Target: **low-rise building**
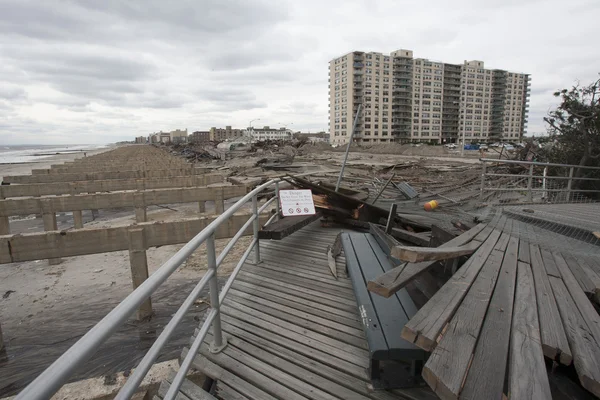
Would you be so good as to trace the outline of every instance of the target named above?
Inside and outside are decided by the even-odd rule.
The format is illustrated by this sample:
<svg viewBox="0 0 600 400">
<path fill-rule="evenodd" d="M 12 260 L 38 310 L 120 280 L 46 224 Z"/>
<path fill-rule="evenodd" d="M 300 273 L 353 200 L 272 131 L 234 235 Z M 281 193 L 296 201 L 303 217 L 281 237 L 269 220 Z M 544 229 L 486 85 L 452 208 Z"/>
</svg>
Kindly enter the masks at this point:
<svg viewBox="0 0 600 400">
<path fill-rule="evenodd" d="M 249 127 L 244 131 L 244 135 L 251 137 L 253 141 L 280 140 L 291 140 L 293 133 L 291 130 L 284 128 L 277 129 L 275 128 L 271 128 L 268 126 L 261 128 L 257 128 Z"/>
<path fill-rule="evenodd" d="M 297 139 L 302 140 L 306 140 L 312 143 L 325 142 L 329 142 L 330 137 L 328 133 L 324 132 L 312 133 L 308 133 L 296 132 L 293 136 Z"/>
<path fill-rule="evenodd" d="M 232 140 L 238 138 L 242 136 L 244 131 L 240 129 L 234 129 L 230 126 L 226 126 L 225 128 L 220 128 L 212 127 L 209 132 L 209 137 L 211 141 L 219 141 Z"/>
<path fill-rule="evenodd" d="M 195 131 L 189 136 L 188 141 L 191 143 L 205 143 L 210 141 L 210 132 L 208 131 Z"/>
<path fill-rule="evenodd" d="M 135 143 L 138 144 L 145 144 L 146 142 L 146 137 L 142 136 L 140 136 L 135 138 Z"/>
<path fill-rule="evenodd" d="M 177 129 L 175 130 L 170 132 L 169 134 L 171 143 L 175 144 L 182 143 L 187 143 L 188 133 L 187 128 L 184 130 Z"/>
</svg>

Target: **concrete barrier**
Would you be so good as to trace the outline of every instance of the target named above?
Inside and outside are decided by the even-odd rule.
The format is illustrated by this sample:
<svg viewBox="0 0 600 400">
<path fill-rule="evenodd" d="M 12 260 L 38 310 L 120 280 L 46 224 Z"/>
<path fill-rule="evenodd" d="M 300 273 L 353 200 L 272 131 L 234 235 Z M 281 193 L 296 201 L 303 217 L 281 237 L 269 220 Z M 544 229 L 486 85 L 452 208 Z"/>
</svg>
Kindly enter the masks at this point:
<svg viewBox="0 0 600 400">
<path fill-rule="evenodd" d="M 55 174 L 26 175 L 6 176 L 2 179 L 5 183 L 16 184 L 53 183 L 60 182 L 89 181 L 94 180 L 132 179 L 165 178 L 179 176 L 192 176 L 205 174 L 206 170 L 203 168 L 187 168 L 183 169 L 148 170 L 146 171 L 142 170 L 111 172 L 77 173 Z"/>
<path fill-rule="evenodd" d="M 139 190 L 192 187 L 204 186 L 216 183 L 220 183 L 224 181 L 224 177 L 219 174 L 203 174 L 205 175 L 183 176 L 177 176 L 165 178 L 107 180 L 68 182 L 60 182 L 48 184 L 8 185 L 0 185 L 0 199 L 19 197 L 39 197 L 49 195 L 56 195 L 85 193 L 106 192 L 129 190 Z"/>
</svg>

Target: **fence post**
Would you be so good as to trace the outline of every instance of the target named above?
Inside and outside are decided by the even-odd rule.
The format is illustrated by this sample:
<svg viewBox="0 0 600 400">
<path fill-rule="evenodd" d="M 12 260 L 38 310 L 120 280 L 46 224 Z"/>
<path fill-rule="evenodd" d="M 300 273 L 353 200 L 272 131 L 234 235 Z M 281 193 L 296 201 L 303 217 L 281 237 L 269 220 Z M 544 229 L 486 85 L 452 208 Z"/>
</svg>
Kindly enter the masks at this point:
<svg viewBox="0 0 600 400">
<path fill-rule="evenodd" d="M 0 352 L 4 347 L 4 345 L 3 338 L 1 324 L 0 326 Z"/>
<path fill-rule="evenodd" d="M 210 347 L 211 353 L 219 353 L 227 346 L 227 342 L 222 333 L 220 315 L 220 310 L 219 295 L 215 245 L 215 235 L 213 232 L 206 240 L 208 270 L 213 270 L 213 275 L 209 282 L 210 301 L 211 307 L 216 313 L 213 323 L 213 341 Z"/>
<path fill-rule="evenodd" d="M 7 216 L 0 216 L 0 235 L 8 235 L 10 234 L 10 230 L 9 217 Z"/>
<path fill-rule="evenodd" d="M 83 227 L 83 217 L 82 212 L 81 210 L 77 210 L 72 212 L 73 213 L 74 223 L 74 228 L 77 229 L 82 229 Z"/>
<path fill-rule="evenodd" d="M 481 176 L 480 195 L 480 200 L 482 201 L 484 197 L 485 178 L 486 174 L 486 168 L 487 166 L 485 161 L 482 161 L 482 171 Z"/>
<path fill-rule="evenodd" d="M 199 201 L 198 204 L 199 213 L 202 214 L 206 212 L 206 201 Z"/>
<path fill-rule="evenodd" d="M 531 164 L 529 170 L 529 175 L 527 189 L 527 200 L 528 202 L 532 202 L 532 194 L 533 176 L 534 164 Z"/>
<path fill-rule="evenodd" d="M 145 205 L 144 197 L 144 193 L 134 193 L 133 202 L 134 202 L 135 214 L 136 221 L 137 223 L 146 222 L 147 220 L 147 211 Z"/>
<path fill-rule="evenodd" d="M 219 215 L 223 213 L 224 211 L 224 197 L 223 188 L 215 188 L 217 189 L 215 195 L 215 214 Z"/>
<path fill-rule="evenodd" d="M 41 201 L 42 217 L 45 231 L 54 231 L 58 230 L 57 225 L 56 215 L 52 207 L 52 201 L 49 199 L 42 199 Z M 48 260 L 49 265 L 58 265 L 63 261 L 59 258 L 54 258 Z"/>
<path fill-rule="evenodd" d="M 144 229 L 139 227 L 134 228 L 130 228 L 128 232 L 130 265 L 132 280 L 132 285 L 134 290 L 146 280 L 149 275 L 148 270 L 146 250 L 146 241 Z M 137 312 L 137 320 L 143 320 L 151 316 L 152 314 L 152 305 L 151 300 L 149 297 L 140 307 Z"/>
<path fill-rule="evenodd" d="M 255 240 L 256 238 L 256 243 L 254 249 L 254 265 L 258 265 L 261 261 L 260 256 L 260 247 L 258 238 L 258 234 L 260 229 L 260 225 L 258 209 L 258 200 L 256 194 L 252 199 L 253 214 L 256 218 L 253 222 L 253 236 Z"/>
<path fill-rule="evenodd" d="M 566 200 L 568 203 L 571 199 L 572 184 L 572 180 L 574 173 L 574 167 L 570 167 L 569 174 L 568 184 L 567 189 L 567 198 Z"/>
</svg>

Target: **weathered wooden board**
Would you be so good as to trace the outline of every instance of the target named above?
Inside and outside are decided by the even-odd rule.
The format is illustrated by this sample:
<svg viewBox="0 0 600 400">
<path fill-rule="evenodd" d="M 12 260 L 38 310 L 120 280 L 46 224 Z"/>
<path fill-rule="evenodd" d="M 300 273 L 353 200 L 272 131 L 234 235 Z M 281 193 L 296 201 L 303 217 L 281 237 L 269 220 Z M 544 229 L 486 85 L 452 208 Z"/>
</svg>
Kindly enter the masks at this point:
<svg viewBox="0 0 600 400">
<path fill-rule="evenodd" d="M 508 370 L 509 374 L 508 381 L 509 398 L 518 399 L 544 400 L 552 398 L 543 353 L 539 328 L 537 308 L 533 305 L 537 302 L 534 287 L 534 280 L 530 265 L 519 261 L 518 267 L 514 306 L 510 339 L 510 360 Z"/>
<path fill-rule="evenodd" d="M 444 327 L 454 314 L 488 258 L 500 236 L 500 231 L 494 230 L 480 248 L 462 267 L 430 300 L 405 326 L 402 332 L 402 337 L 430 352 L 435 347 L 438 338 Z"/>
<path fill-rule="evenodd" d="M 452 317 L 439 342 L 431 354 L 423 370 L 423 377 L 435 393 L 442 398 L 457 398 L 467 375 L 478 338 L 499 273 L 504 255 L 503 251 L 494 249 L 485 260 L 472 284 Z M 427 338 L 433 342 L 437 340 L 437 336 Z"/>
<path fill-rule="evenodd" d="M 369 281 L 367 286 L 368 290 L 381 296 L 385 297 L 389 297 L 402 288 L 409 282 L 425 272 L 436 264 L 436 262 L 425 262 L 421 263 L 402 265 L 391 270 L 373 280 Z M 458 246 L 466 244 L 476 237 L 483 237 L 482 233 L 490 234 L 493 228 L 485 229 L 487 224 L 479 224 L 470 230 L 439 247 L 452 246 Z"/>
<path fill-rule="evenodd" d="M 517 261 L 519 245 L 519 239 L 511 236 L 508 243 L 498 278 L 477 342 L 467 377 L 460 395 L 467 399 L 486 399 L 499 398 L 503 391 L 511 331 L 511 324 L 513 309 L 515 289 L 515 281 L 517 274 Z"/>
<path fill-rule="evenodd" d="M 544 355 L 552 360 L 556 360 L 565 365 L 570 365 L 572 361 L 572 355 L 555 299 L 539 248 L 537 245 L 530 244 L 531 265 L 534 278 L 540 327 L 541 339 L 542 347 Z"/>
<path fill-rule="evenodd" d="M 259 231 L 258 235 L 259 239 L 280 240 L 292 234 L 307 225 L 317 220 L 322 216 L 319 212 L 314 215 L 302 216 L 292 216 L 284 217 L 276 221 L 269 224 Z"/>
<path fill-rule="evenodd" d="M 476 241 L 472 241 L 462 246 L 431 248 L 421 247 L 411 247 L 397 246 L 392 249 L 391 255 L 400 260 L 414 263 L 418 262 L 443 260 L 456 258 L 474 253 L 482 243 Z"/>
<path fill-rule="evenodd" d="M 583 387 L 600 398 L 600 349 L 593 335 L 582 316 L 563 281 L 559 278 L 553 276 L 549 276 L 550 283 L 555 296 L 560 313 L 573 355 L 573 362 L 581 383 Z"/>
</svg>

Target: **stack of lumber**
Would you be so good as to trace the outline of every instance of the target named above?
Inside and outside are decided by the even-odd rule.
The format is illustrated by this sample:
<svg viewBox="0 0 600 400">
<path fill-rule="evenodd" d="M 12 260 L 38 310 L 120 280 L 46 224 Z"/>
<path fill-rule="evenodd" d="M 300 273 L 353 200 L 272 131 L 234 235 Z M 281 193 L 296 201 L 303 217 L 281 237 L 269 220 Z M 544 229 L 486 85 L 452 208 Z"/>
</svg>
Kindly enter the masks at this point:
<svg viewBox="0 0 600 400">
<path fill-rule="evenodd" d="M 573 365 L 582 387 L 600 398 L 600 318 L 591 301 L 596 301 L 600 288 L 600 262 L 597 256 L 560 252 L 532 243 L 515 233 L 525 231 L 524 222 L 497 215 L 489 224 L 481 224 L 437 248 L 427 249 L 400 247 L 393 250 L 393 256 L 406 262 L 369 283 L 369 291 L 388 297 L 423 273 L 439 264 L 436 260 L 452 258 L 472 254 L 448 281 L 406 324 L 401 337 L 432 353 L 423 369 L 423 378 L 441 399 L 482 399 L 506 397 L 516 399 L 552 399 L 545 357 L 563 365 Z"/>
</svg>

